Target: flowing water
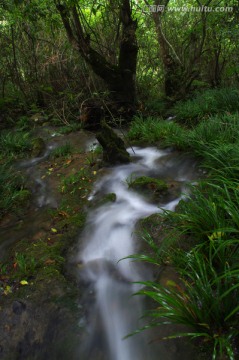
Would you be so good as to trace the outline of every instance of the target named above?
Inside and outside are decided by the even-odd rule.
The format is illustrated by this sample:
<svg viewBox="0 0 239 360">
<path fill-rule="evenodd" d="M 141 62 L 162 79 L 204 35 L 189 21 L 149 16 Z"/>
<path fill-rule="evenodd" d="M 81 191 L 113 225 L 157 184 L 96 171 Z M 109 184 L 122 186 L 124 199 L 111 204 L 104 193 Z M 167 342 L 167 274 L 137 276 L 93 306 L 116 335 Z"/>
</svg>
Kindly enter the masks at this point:
<svg viewBox="0 0 239 360">
<path fill-rule="evenodd" d="M 159 150 L 155 148 L 138 148 L 128 149 L 133 159 L 132 163 L 112 168 L 100 181 L 96 183 L 95 188 L 89 199 L 93 201 L 104 194 L 111 193 L 116 193 L 116 201 L 99 207 L 90 212 L 83 236 L 83 242 L 76 260 L 80 263 L 80 275 L 89 285 L 87 298 L 89 313 L 83 325 L 88 327 L 88 331 L 80 359 L 133 360 L 179 359 L 179 348 L 172 347 L 171 350 L 164 347 L 148 345 L 152 338 L 152 332 L 143 333 L 124 339 L 129 334 L 145 324 L 140 319 L 144 310 L 143 298 L 139 296 L 131 296 L 143 286 L 133 282 L 153 279 L 152 275 L 146 267 L 129 259 L 122 259 L 137 252 L 139 248 L 139 241 L 134 233 L 135 226 L 138 220 L 163 210 L 159 208 L 174 210 L 182 195 L 177 196 L 173 195 L 164 199 L 160 203 L 154 204 L 148 202 L 146 198 L 134 191 L 129 189 L 127 182 L 134 178 L 142 175 L 160 177 L 175 182 L 180 189 L 180 193 L 186 190 L 185 183 L 193 180 L 195 176 L 195 162 L 169 150 Z M 183 349 L 184 354 L 181 359 L 191 359 L 191 354 Z"/>
</svg>

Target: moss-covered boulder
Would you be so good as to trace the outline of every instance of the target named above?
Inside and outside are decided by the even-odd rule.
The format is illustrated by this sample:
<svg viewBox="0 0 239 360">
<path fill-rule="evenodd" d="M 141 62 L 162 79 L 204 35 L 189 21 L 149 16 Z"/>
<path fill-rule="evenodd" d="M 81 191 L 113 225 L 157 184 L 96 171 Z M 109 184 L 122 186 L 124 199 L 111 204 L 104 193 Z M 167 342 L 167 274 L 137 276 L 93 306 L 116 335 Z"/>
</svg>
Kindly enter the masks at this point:
<svg viewBox="0 0 239 360">
<path fill-rule="evenodd" d="M 129 187 L 147 194 L 152 194 L 156 197 L 166 193 L 168 189 L 168 186 L 164 180 L 158 179 L 146 176 L 141 176 L 132 181 L 128 182 Z"/>
<path fill-rule="evenodd" d="M 129 163 L 130 161 L 130 156 L 128 152 L 126 150 L 124 143 L 122 139 L 116 135 L 112 128 L 105 122 L 101 122 L 101 130 L 97 135 L 96 133 L 96 137 L 100 144 L 103 148 L 103 161 L 108 164 L 114 165 L 122 163 Z"/>
<path fill-rule="evenodd" d="M 163 204 L 171 201 L 175 199 L 180 196 L 182 190 L 181 183 L 177 181 L 167 181 L 167 183 L 163 180 L 146 176 L 142 176 L 135 179 L 129 179 L 127 182 L 129 187 L 141 193 L 146 196 L 148 200 L 155 202 L 159 202 Z"/>
<path fill-rule="evenodd" d="M 39 137 L 38 138 L 34 138 L 32 141 L 32 156 L 34 157 L 38 157 L 42 155 L 45 150 L 45 143 L 43 139 Z"/>
</svg>

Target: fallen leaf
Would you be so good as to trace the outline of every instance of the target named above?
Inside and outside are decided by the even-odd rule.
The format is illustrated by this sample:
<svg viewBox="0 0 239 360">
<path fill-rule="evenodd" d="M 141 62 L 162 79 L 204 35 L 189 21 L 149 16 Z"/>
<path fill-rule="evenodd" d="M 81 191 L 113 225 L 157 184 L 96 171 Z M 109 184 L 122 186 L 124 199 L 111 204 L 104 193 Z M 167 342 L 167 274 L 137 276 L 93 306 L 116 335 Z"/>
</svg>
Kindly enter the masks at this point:
<svg viewBox="0 0 239 360">
<path fill-rule="evenodd" d="M 48 265 L 55 264 L 55 260 L 49 259 L 48 259 L 43 263 L 46 265 Z"/>
<path fill-rule="evenodd" d="M 51 228 L 51 230 L 53 233 L 57 233 L 57 229 L 53 228 Z"/>
<path fill-rule="evenodd" d="M 64 217 L 68 217 L 67 218 L 69 217 L 69 213 L 68 215 L 65 211 L 60 211 L 59 214 L 60 215 Z"/>
<path fill-rule="evenodd" d="M 20 283 L 22 285 L 28 285 L 28 282 L 25 280 L 21 280 Z"/>
</svg>

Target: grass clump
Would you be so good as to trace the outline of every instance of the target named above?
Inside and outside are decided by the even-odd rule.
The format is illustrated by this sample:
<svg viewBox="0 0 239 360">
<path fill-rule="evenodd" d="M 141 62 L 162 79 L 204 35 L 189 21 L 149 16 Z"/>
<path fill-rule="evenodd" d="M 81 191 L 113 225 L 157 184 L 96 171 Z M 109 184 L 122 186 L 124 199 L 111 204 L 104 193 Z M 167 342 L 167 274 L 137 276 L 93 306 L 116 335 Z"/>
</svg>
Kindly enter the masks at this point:
<svg viewBox="0 0 239 360">
<path fill-rule="evenodd" d="M 194 99 L 188 100 L 185 102 L 180 102 L 175 105 L 173 109 L 173 113 L 177 116 L 177 121 L 191 125 L 196 123 L 200 120 L 206 117 L 216 114 L 221 114 L 225 112 L 232 112 L 239 111 L 239 93 L 238 89 L 230 88 L 223 88 L 221 89 L 209 89 L 203 93 L 199 93 Z"/>
<path fill-rule="evenodd" d="M 181 148 L 185 147 L 185 134 L 184 130 L 181 126 L 174 122 L 169 121 L 165 121 L 161 119 L 150 117 L 144 119 L 141 117 L 136 117 L 132 123 L 130 129 L 128 133 L 128 138 L 131 140 L 135 140 L 148 143 L 156 142 L 160 141 L 162 145 L 167 146 L 170 144 Z"/>
<path fill-rule="evenodd" d="M 73 153 L 73 149 L 72 145 L 68 142 L 54 149 L 51 153 L 51 158 L 53 159 L 63 157 L 67 157 L 67 156 L 72 154 Z"/>
<path fill-rule="evenodd" d="M 219 272 L 217 268 L 213 265 L 213 257 L 217 251 L 217 247 L 209 248 L 207 253 L 201 253 L 198 249 L 194 249 L 188 253 L 180 252 L 180 265 L 176 268 L 181 276 L 179 283 L 168 279 L 166 286 L 153 282 L 141 282 L 146 287 L 137 294 L 148 296 L 156 301 L 157 307 L 155 311 L 148 313 L 152 318 L 151 326 L 166 324 L 183 324 L 191 329 L 180 334 L 169 336 L 171 338 L 186 336 L 193 339 L 198 338 L 202 338 L 212 345 L 212 359 L 218 359 L 226 355 L 229 360 L 235 359 L 235 343 L 239 333 L 237 324 L 239 307 L 238 302 L 239 289 L 238 270 L 231 270 L 225 261 L 223 270 Z"/>
<path fill-rule="evenodd" d="M 12 168 L 9 163 L 5 164 L 1 164 L 0 167 L 0 218 L 6 213 L 11 210 L 16 209 L 19 204 L 26 201 L 30 198 L 31 194 L 25 187 L 25 180 L 23 176 L 17 171 Z"/>
<path fill-rule="evenodd" d="M 231 115 L 218 115 L 210 118 L 199 123 L 195 128 L 188 132 L 188 146 L 193 150 L 196 155 L 203 155 L 205 149 L 209 149 L 213 146 L 220 146 L 223 144 L 233 144 L 238 142 L 239 134 L 239 114 L 237 113 Z"/>
<path fill-rule="evenodd" d="M 30 133 L 28 132 L 24 132 L 20 131 L 18 132 L 8 131 L 4 131 L 0 136 L 0 150 L 2 154 L 2 155 L 7 156 L 18 157 L 22 157 L 31 151 L 32 147 L 32 141 L 30 137 Z"/>
</svg>

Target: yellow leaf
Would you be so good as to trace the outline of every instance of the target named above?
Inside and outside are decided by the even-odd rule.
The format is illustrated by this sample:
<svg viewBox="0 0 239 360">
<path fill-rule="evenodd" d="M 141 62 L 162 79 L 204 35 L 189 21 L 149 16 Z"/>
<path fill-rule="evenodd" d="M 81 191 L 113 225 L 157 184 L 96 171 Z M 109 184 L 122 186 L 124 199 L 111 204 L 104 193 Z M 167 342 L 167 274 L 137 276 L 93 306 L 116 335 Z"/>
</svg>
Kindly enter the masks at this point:
<svg viewBox="0 0 239 360">
<path fill-rule="evenodd" d="M 22 285 L 28 285 L 28 282 L 25 280 L 21 280 L 20 283 Z"/>
<path fill-rule="evenodd" d="M 57 233 L 57 229 L 53 228 L 51 228 L 51 230 L 53 233 Z"/>
<path fill-rule="evenodd" d="M 93 171 L 93 175 L 96 175 L 97 173 L 97 171 Z"/>
<path fill-rule="evenodd" d="M 40 178 L 43 179 L 47 176 L 45 175 L 44 175 Z"/>
<path fill-rule="evenodd" d="M 47 169 L 51 172 L 52 170 L 53 172 L 53 168 L 52 168 Z"/>
</svg>

